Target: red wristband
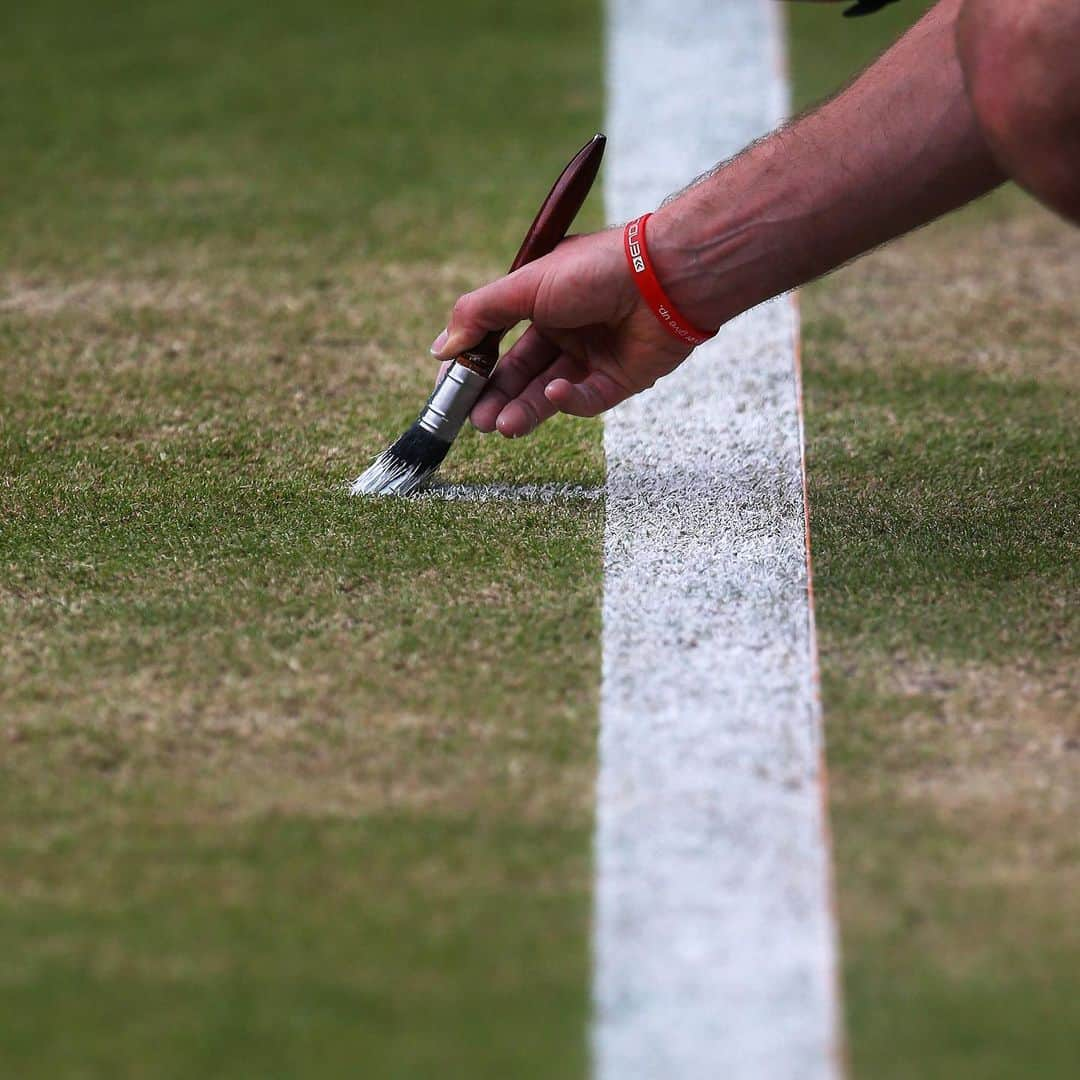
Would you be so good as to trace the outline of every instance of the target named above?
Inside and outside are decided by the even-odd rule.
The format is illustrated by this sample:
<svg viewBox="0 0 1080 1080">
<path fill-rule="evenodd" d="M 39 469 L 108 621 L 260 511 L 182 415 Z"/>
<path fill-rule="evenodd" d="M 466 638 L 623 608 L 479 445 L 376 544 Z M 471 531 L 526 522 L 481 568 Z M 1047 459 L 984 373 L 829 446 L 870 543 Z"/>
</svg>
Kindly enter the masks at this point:
<svg viewBox="0 0 1080 1080">
<path fill-rule="evenodd" d="M 659 319 L 673 335 L 689 345 L 697 346 L 715 336 L 714 332 L 699 329 L 677 309 L 665 292 L 657 277 L 648 254 L 646 239 L 646 223 L 652 215 L 648 213 L 626 224 L 624 235 L 624 248 L 632 277 L 641 297 Z"/>
</svg>

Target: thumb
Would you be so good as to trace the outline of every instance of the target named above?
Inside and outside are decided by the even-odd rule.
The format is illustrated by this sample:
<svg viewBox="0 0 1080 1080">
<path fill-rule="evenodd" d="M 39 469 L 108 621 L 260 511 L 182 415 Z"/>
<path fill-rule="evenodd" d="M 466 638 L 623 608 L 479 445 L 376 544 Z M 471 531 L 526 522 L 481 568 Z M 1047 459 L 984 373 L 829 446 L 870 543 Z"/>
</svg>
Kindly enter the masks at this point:
<svg viewBox="0 0 1080 1080">
<path fill-rule="evenodd" d="M 543 272 L 541 258 L 498 280 L 460 297 L 454 306 L 449 324 L 432 346 L 432 352 L 439 360 L 452 359 L 479 342 L 488 331 L 509 329 L 524 319 L 531 319 Z"/>
</svg>

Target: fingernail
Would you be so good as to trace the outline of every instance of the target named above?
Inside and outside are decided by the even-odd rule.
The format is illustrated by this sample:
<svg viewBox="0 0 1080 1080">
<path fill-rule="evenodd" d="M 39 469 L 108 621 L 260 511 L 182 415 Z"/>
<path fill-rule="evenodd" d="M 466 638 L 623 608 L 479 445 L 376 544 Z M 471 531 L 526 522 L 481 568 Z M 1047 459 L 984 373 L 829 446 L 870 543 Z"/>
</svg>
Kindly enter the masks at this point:
<svg viewBox="0 0 1080 1080">
<path fill-rule="evenodd" d="M 518 438 L 528 434 L 537 426 L 533 410 L 516 401 L 511 401 L 501 411 L 496 421 L 496 426 L 500 434 L 509 438 Z"/>
<path fill-rule="evenodd" d="M 507 427 L 511 426 L 511 419 L 507 412 L 509 407 L 505 407 L 499 414 L 496 420 L 496 430 L 505 437 L 510 438 L 515 437 L 512 433 L 507 431 Z"/>
<path fill-rule="evenodd" d="M 439 352 L 446 343 L 448 336 L 448 329 L 444 329 L 436 338 L 430 347 L 430 351 L 432 354 L 437 356 Z"/>
</svg>

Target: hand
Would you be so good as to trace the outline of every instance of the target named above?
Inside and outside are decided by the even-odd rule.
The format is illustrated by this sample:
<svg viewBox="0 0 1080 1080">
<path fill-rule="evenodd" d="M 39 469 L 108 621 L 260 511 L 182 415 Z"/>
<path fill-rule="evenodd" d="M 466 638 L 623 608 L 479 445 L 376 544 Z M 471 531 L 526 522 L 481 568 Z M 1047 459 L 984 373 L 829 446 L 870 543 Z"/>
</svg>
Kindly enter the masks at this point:
<svg viewBox="0 0 1080 1080">
<path fill-rule="evenodd" d="M 449 326 L 432 347 L 432 353 L 446 362 L 477 343 L 488 330 L 511 327 L 526 319 L 532 324 L 500 361 L 492 380 L 470 414 L 473 426 L 485 433 L 497 431 L 508 438 L 525 436 L 557 412 L 592 418 L 653 384 L 684 361 L 690 350 L 674 337 L 641 301 L 626 264 L 620 228 L 566 239 L 554 252 L 493 283 L 461 297 L 455 305 Z"/>
</svg>

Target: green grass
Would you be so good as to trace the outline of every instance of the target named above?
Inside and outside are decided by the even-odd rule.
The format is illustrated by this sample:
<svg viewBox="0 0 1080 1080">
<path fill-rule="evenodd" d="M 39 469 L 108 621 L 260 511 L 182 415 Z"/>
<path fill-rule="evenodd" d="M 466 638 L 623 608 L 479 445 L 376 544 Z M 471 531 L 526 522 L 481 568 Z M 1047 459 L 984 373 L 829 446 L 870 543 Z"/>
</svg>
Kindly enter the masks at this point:
<svg viewBox="0 0 1080 1080">
<path fill-rule="evenodd" d="M 1080 860 L 1075 827 L 1080 789 L 1076 656 L 1080 498 L 1075 297 L 1080 291 L 1075 235 L 1014 188 L 1006 189 L 802 292 L 811 519 L 850 1059 L 856 1078 L 1072 1077 L 1080 1015 L 1080 942 L 1075 915 Z M 793 71 L 800 104 L 820 98 L 880 50 L 925 5 L 899 4 L 855 25 L 836 21 L 836 11 L 796 5 L 790 11 Z"/>
<path fill-rule="evenodd" d="M 433 374 L 426 348 L 457 294 L 501 272 L 553 175 L 599 122 L 599 8 L 562 1 L 537 9 L 494 3 L 115 3 L 104 7 L 45 0 L 0 13 L 0 588 L 0 1009 L 0 1070 L 10 1076 L 575 1076 L 585 1071 L 592 780 L 598 661 L 601 510 L 597 505 L 369 504 L 342 498 L 343 485 L 410 420 Z M 849 1036 L 858 1077 L 1070 1076 L 1080 951 L 1069 899 L 1078 893 L 1076 679 L 1076 241 L 1011 189 L 804 292 L 811 496 Z M 455 480 L 601 482 L 599 427 L 557 420 L 520 444 L 466 436 L 446 466 Z M 800 103 L 832 90 L 919 10 L 912 2 L 853 23 L 816 4 L 792 6 L 792 64 Z"/>
<path fill-rule="evenodd" d="M 153 823 L 151 806 L 143 807 L 144 824 L 87 823 L 67 833 L 57 830 L 53 803 L 30 812 L 20 805 L 27 837 L 9 842 L 5 879 L 18 875 L 19 912 L 4 922 L 25 944 L 8 952 L 0 997 L 5 1013 L 5 1061 L 11 1075 L 269 1076 L 414 1075 L 566 1075 L 580 1071 L 580 990 L 585 973 L 566 959 L 581 950 L 579 897 L 565 889 L 567 828 L 459 821 L 434 815 L 378 815 L 357 819 L 272 814 L 241 823 Z"/>
<path fill-rule="evenodd" d="M 172 245 L 203 250 L 217 262 L 309 262 L 316 267 L 363 253 L 390 260 L 472 254 L 509 262 L 540 197 L 574 148 L 593 132 L 600 113 L 598 11 L 563 1 L 545 10 L 513 10 L 495 0 L 471 0 L 452 6 L 417 0 L 373 0 L 362 7 L 339 0 L 275 3 L 273 13 L 247 0 L 177 4 L 115 0 L 106 7 L 49 0 L 29 7 L 7 7 L 0 17 L 0 138 L 6 150 L 0 197 L 6 256 L 26 271 L 42 265 L 128 267 L 136 255 L 169 260 Z"/>
<path fill-rule="evenodd" d="M 115 3 L 106 8 L 52 0 L 0 15 L 0 233 L 0 741 L 0 952 L 0 1070 L 10 1076 L 575 1076 L 585 1069 L 592 773 L 598 656 L 600 507 L 352 502 L 343 487 L 414 415 L 434 372 L 427 349 L 457 294 L 499 273 L 564 160 L 596 129 L 601 108 L 598 11 L 567 2 L 531 11 L 479 0 L 448 7 L 435 3 Z M 459 481 L 600 482 L 599 428 L 565 421 L 523 444 L 465 437 L 446 468 Z"/>
<path fill-rule="evenodd" d="M 822 467 L 815 479 L 816 588 L 828 599 L 828 631 L 852 651 L 929 653 L 939 660 L 998 661 L 1016 652 L 1055 656 L 1066 638 L 1068 614 L 1062 607 L 1063 591 L 1078 588 L 1075 523 L 1080 512 L 1075 405 L 1057 386 L 1032 379 L 988 377 L 946 367 L 930 370 L 914 361 L 882 371 L 832 363 L 810 306 L 805 344 L 812 357 L 815 453 Z"/>
</svg>

